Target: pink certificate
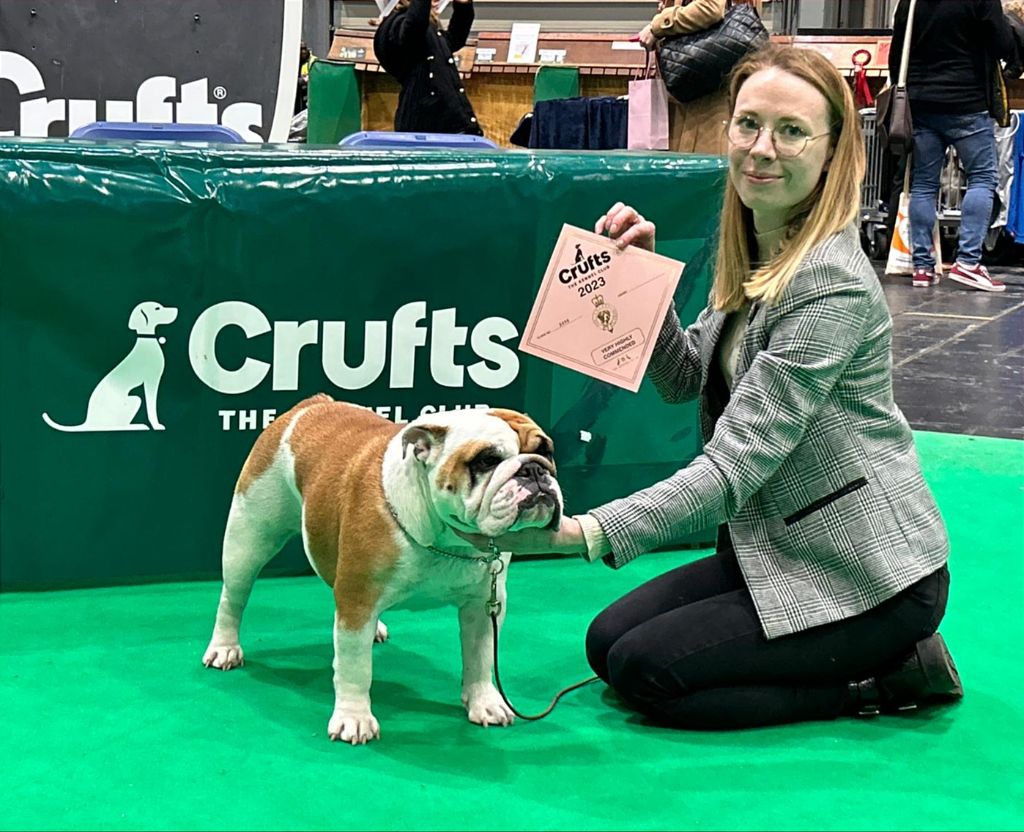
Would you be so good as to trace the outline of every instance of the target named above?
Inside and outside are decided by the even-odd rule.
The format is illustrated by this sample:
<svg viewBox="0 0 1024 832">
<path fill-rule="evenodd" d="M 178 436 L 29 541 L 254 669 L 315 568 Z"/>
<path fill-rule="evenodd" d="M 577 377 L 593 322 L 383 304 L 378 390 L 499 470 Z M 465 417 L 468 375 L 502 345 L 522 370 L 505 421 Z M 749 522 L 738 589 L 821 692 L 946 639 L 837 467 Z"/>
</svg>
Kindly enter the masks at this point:
<svg viewBox="0 0 1024 832">
<path fill-rule="evenodd" d="M 566 224 L 562 229 L 546 271 L 519 347 L 521 351 L 635 392 L 640 385 L 673 294 L 685 264 L 632 246 L 621 251 L 606 237 Z"/>
</svg>

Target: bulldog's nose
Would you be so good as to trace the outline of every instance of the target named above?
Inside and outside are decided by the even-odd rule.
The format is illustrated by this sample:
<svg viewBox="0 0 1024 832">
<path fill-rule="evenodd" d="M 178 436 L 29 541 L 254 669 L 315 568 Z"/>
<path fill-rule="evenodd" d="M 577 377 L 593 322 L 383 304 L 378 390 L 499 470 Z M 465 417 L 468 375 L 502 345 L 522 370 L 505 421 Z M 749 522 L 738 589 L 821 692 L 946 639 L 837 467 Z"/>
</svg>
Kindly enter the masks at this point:
<svg viewBox="0 0 1024 832">
<path fill-rule="evenodd" d="M 535 461 L 529 461 L 522 465 L 519 471 L 518 476 L 523 479 L 531 480 L 535 482 L 540 486 L 544 478 L 548 473 L 544 466 Z"/>
</svg>

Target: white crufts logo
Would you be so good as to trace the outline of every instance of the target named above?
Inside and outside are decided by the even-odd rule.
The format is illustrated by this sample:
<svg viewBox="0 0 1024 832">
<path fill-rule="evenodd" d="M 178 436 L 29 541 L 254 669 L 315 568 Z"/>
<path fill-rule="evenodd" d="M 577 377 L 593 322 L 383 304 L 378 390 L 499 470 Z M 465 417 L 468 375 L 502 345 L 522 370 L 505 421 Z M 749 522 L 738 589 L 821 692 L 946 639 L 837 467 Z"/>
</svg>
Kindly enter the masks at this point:
<svg viewBox="0 0 1024 832">
<path fill-rule="evenodd" d="M 157 397 L 159 385 L 165 368 L 165 360 L 161 346 L 166 340 L 155 335 L 155 327 L 173 322 L 177 318 L 178 310 L 153 301 L 147 301 L 137 305 L 130 315 L 128 325 L 138 336 L 131 350 L 98 384 L 89 398 L 85 419 L 81 424 L 70 426 L 57 423 L 44 412 L 41 417 L 52 428 L 62 431 L 85 432 L 147 430 L 151 425 L 154 430 L 164 430 L 157 413 Z M 150 425 L 133 422 L 142 402 L 139 396 L 129 394 L 142 385 L 146 406 L 146 415 Z"/>
<path fill-rule="evenodd" d="M 247 141 L 262 142 L 263 138 L 255 129 L 263 127 L 263 106 L 252 102 L 239 102 L 229 105 L 220 112 L 217 104 L 210 102 L 209 79 L 203 78 L 183 84 L 173 76 L 161 75 L 145 79 L 138 86 L 134 101 L 124 100 L 103 100 L 103 119 L 99 118 L 100 102 L 95 100 L 38 97 L 39 93 L 46 93 L 43 76 L 31 60 L 15 52 L 0 51 L 0 81 L 14 82 L 23 100 L 19 104 L 19 129 L 0 131 L 0 135 L 18 135 L 26 137 L 48 137 L 51 124 L 66 122 L 68 136 L 77 128 L 95 121 L 220 124 L 235 130 Z"/>
<path fill-rule="evenodd" d="M 270 378 L 273 391 L 298 391 L 301 358 L 318 346 L 321 366 L 329 382 L 343 390 L 359 390 L 375 384 L 386 371 L 390 389 L 409 389 L 415 387 L 417 356 L 423 349 L 433 383 L 445 388 L 463 388 L 467 375 L 479 388 L 504 389 L 518 378 L 520 366 L 518 353 L 504 343 L 516 339 L 520 332 L 510 320 L 495 316 L 482 319 L 470 327 L 457 324 L 457 309 L 449 308 L 428 312 L 426 301 L 407 302 L 396 310 L 390 320 L 361 321 L 361 334 L 345 321 L 270 321 L 260 308 L 242 301 L 225 301 L 205 309 L 194 322 L 188 342 L 189 361 L 199 381 L 217 392 L 232 395 L 249 393 Z M 173 322 L 179 310 L 149 300 L 135 307 L 128 324 L 139 336 L 130 353 L 100 381 L 90 397 L 84 421 L 80 425 L 62 426 L 45 413 L 41 416 L 50 427 L 64 431 L 163 430 L 157 414 L 157 391 L 166 365 L 155 327 Z M 218 336 L 232 328 L 240 329 L 248 341 L 270 333 L 272 340 L 272 358 L 269 363 L 246 354 L 238 367 L 225 367 L 217 357 Z M 142 385 L 149 425 L 134 422 L 142 399 L 129 393 Z M 456 357 L 457 348 L 468 346 L 476 360 L 464 365 Z M 219 411 L 227 428 L 236 411 Z M 425 405 L 422 412 L 448 409 L 446 405 Z M 353 351 L 362 359 L 357 364 L 347 361 Z M 395 422 L 402 421 L 401 407 L 395 407 Z M 240 422 L 240 427 L 256 427 L 255 414 L 251 424 Z M 274 413 L 264 412 L 264 428 Z"/>
</svg>

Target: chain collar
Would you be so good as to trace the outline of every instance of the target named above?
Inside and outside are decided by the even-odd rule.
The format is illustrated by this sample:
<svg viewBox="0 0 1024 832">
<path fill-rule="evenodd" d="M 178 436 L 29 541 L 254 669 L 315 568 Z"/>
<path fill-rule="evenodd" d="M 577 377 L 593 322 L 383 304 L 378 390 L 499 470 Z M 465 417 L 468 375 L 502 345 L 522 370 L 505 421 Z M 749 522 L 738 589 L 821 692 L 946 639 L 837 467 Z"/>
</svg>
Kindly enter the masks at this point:
<svg viewBox="0 0 1024 832">
<path fill-rule="evenodd" d="M 488 539 L 489 554 L 478 556 L 461 554 L 444 550 L 434 546 L 419 544 L 406 529 L 399 519 L 397 513 L 389 500 L 385 497 L 386 505 L 390 514 L 404 535 L 417 546 L 421 546 L 436 554 L 456 560 L 477 562 L 486 565 L 490 565 L 499 559 L 501 554 L 493 539 Z"/>
</svg>

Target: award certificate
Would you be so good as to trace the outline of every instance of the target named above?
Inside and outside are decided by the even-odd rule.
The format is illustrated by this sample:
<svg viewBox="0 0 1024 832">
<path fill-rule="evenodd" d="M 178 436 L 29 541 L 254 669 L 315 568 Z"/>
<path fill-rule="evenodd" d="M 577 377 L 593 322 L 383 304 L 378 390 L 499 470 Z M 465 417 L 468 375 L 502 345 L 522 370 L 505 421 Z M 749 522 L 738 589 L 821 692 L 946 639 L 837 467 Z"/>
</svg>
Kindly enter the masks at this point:
<svg viewBox="0 0 1024 832">
<path fill-rule="evenodd" d="M 518 349 L 524 352 L 635 392 L 638 390 L 685 263 L 630 246 L 622 251 L 607 237 L 565 224 L 557 241 Z"/>
</svg>

